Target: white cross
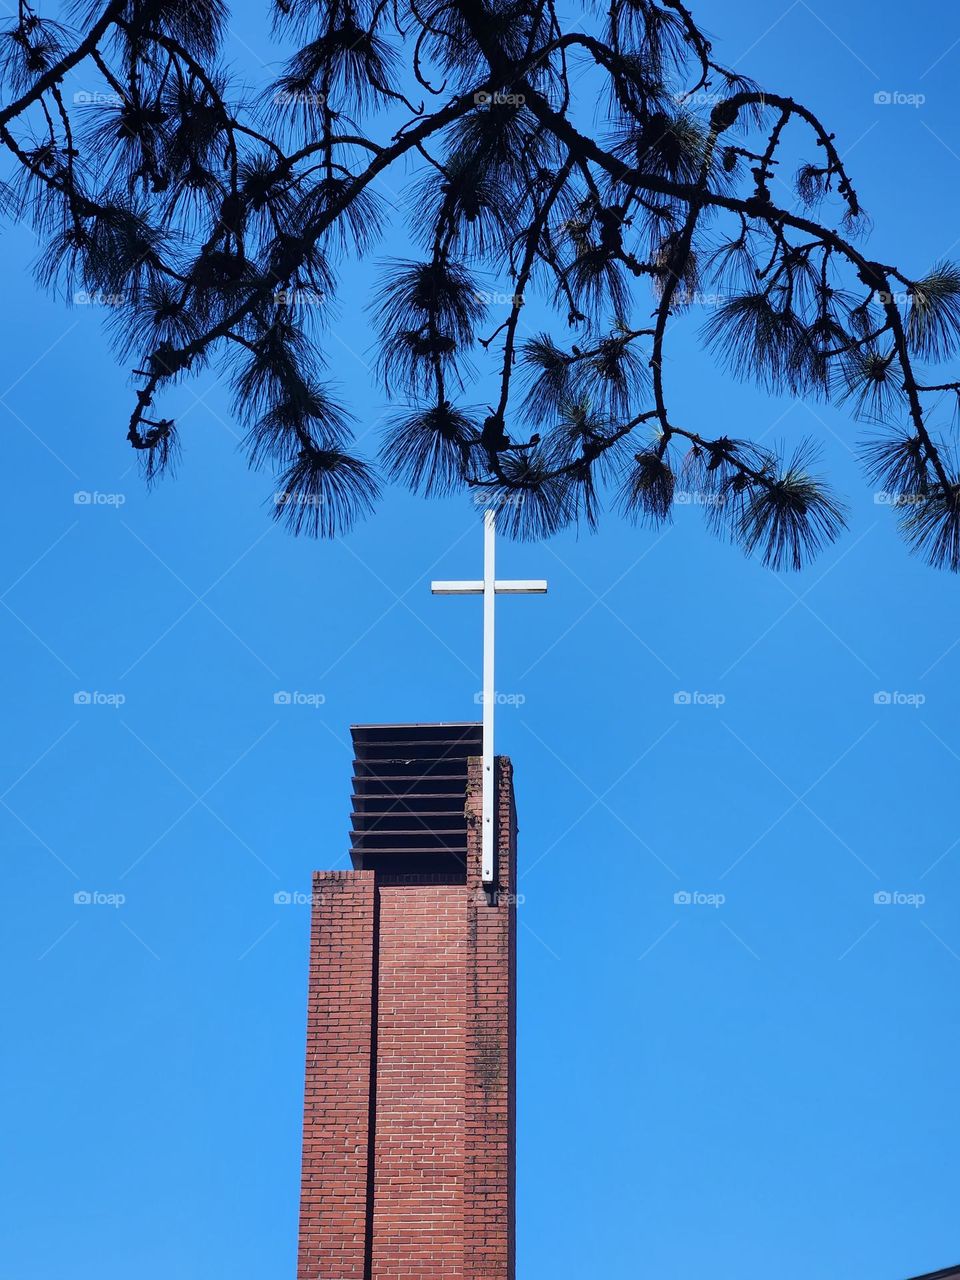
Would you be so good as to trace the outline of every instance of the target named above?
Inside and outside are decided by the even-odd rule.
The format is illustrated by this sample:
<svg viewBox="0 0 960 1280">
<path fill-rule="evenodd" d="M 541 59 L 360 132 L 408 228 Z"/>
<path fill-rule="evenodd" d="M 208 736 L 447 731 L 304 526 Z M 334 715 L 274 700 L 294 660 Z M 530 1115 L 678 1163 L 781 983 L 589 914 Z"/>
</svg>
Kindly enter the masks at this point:
<svg viewBox="0 0 960 1280">
<path fill-rule="evenodd" d="M 494 821 L 495 799 L 494 756 L 494 711 L 496 698 L 494 657 L 495 637 L 495 594 L 542 594 L 547 592 L 547 582 L 543 580 L 495 580 L 495 510 L 486 509 L 484 519 L 484 575 L 482 581 L 435 581 L 431 583 L 432 593 L 440 595 L 483 595 L 483 679 L 482 702 L 483 709 L 482 754 L 482 841 L 481 878 L 483 883 L 490 884 L 494 882 Z"/>
</svg>

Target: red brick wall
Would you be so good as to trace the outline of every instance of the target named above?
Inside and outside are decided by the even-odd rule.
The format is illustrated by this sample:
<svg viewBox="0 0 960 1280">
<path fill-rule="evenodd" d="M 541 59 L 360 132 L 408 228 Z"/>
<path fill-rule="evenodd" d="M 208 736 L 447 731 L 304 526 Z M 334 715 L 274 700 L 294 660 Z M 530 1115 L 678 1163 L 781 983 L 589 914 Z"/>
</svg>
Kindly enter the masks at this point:
<svg viewBox="0 0 960 1280">
<path fill-rule="evenodd" d="M 480 761 L 471 762 L 468 786 L 468 873 L 466 886 L 377 884 L 374 872 L 317 873 L 311 944 L 303 1169 L 298 1280 L 513 1280 L 515 1008 L 515 822 L 510 762 L 500 759 L 498 861 L 501 891 L 491 904 L 480 884 Z"/>
<path fill-rule="evenodd" d="M 462 1277 L 463 1161 L 466 1011 L 463 996 L 466 971 L 465 918 L 462 886 L 384 886 L 380 891 L 380 971 L 378 1023 L 373 1276 L 377 1279 L 458 1280 Z"/>
</svg>

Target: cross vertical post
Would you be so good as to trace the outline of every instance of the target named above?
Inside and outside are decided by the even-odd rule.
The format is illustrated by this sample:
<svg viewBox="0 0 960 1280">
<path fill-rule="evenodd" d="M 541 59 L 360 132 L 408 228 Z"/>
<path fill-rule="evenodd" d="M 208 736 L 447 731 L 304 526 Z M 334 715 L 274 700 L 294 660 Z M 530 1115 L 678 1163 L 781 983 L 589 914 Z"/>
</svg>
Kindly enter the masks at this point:
<svg viewBox="0 0 960 1280">
<path fill-rule="evenodd" d="M 483 656 L 482 769 L 482 831 L 481 880 L 485 884 L 494 882 L 494 816 L 496 783 L 494 769 L 494 712 L 496 692 L 495 685 L 495 600 L 496 590 L 495 567 L 495 511 L 487 508 L 484 515 Z"/>
<path fill-rule="evenodd" d="M 432 593 L 442 595 L 483 595 L 482 724 L 482 811 L 481 881 L 485 884 L 494 884 L 496 875 L 495 851 L 496 785 L 494 743 L 494 717 L 496 701 L 495 668 L 495 594 L 545 594 L 548 583 L 544 580 L 497 580 L 495 573 L 495 509 L 489 507 L 484 514 L 484 556 L 483 579 L 479 581 L 435 581 L 431 583 Z"/>
</svg>

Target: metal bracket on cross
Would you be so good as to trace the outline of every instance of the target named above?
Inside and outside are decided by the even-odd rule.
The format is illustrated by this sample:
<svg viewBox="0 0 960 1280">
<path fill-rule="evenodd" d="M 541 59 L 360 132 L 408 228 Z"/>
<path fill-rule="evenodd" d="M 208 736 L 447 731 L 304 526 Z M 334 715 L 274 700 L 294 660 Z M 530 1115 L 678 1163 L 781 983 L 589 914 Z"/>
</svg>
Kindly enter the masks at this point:
<svg viewBox="0 0 960 1280">
<path fill-rule="evenodd" d="M 483 595 L 482 778 L 482 838 L 481 879 L 484 884 L 493 884 L 495 875 L 494 838 L 495 825 L 494 714 L 496 699 L 494 654 L 495 648 L 495 595 L 543 594 L 547 592 L 547 580 L 497 580 L 495 576 L 495 510 L 487 509 L 484 515 L 484 559 L 482 580 L 435 581 L 430 584 L 435 595 Z"/>
</svg>

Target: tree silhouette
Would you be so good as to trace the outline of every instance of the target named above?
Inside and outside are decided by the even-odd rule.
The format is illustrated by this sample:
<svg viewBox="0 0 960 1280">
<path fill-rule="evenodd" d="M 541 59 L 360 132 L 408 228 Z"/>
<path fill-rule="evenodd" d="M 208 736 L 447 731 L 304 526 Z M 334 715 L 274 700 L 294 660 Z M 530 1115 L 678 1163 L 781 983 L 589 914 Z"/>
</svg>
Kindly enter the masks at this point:
<svg viewBox="0 0 960 1280">
<path fill-rule="evenodd" d="M 925 371 L 953 355 L 960 340 L 960 268 L 940 262 L 920 279 L 872 259 L 862 245 L 866 219 L 831 132 L 800 102 L 759 88 L 719 64 L 692 13 L 678 0 L 612 0 L 566 31 L 551 0 L 272 0 L 276 34 L 294 48 L 282 74 L 251 103 L 218 65 L 227 10 L 222 0 L 114 0 L 61 26 L 24 1 L 2 36 L 0 138 L 14 160 L 2 200 L 7 214 L 31 219 L 44 245 L 37 272 L 44 286 L 108 296 L 110 333 L 137 380 L 127 437 L 153 479 L 177 454 L 176 422 L 161 414 L 169 387 L 214 362 L 228 365 L 251 463 L 280 473 L 276 512 L 295 531 L 334 536 L 375 505 L 379 490 L 374 468 L 352 452 L 351 414 L 324 380 L 323 298 L 335 297 L 343 261 L 385 251 L 404 232 L 375 189 L 380 175 L 412 185 L 412 260 L 384 259 L 371 305 L 385 394 L 396 403 L 381 445 L 383 472 L 428 495 L 467 487 L 503 511 L 502 527 L 519 537 L 545 536 L 574 521 L 594 525 L 605 502 L 639 521 L 665 522 L 680 494 L 697 493 L 711 525 L 775 568 L 797 567 L 844 528 L 844 508 L 816 471 L 816 447 L 805 441 L 788 456 L 675 418 L 664 373 L 671 322 L 713 288 L 717 293 L 701 338 L 722 365 L 769 390 L 834 400 L 867 424 L 866 474 L 888 492 L 907 542 L 935 565 L 960 569 L 960 481 L 956 461 L 929 422 L 941 400 L 960 398 L 960 384 Z M 484 279 L 510 277 L 503 324 L 485 333 Z M 103 90 L 68 96 L 65 78 L 84 63 Z M 535 296 L 549 326 L 534 334 L 522 320 L 524 303 Z M 468 401 L 484 373 L 496 386 L 493 403 L 480 409 Z M 805 148 L 808 158 L 787 183 L 788 147 Z M 600 101 L 603 129 L 587 128 Z"/>
</svg>

